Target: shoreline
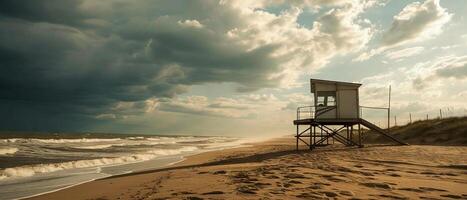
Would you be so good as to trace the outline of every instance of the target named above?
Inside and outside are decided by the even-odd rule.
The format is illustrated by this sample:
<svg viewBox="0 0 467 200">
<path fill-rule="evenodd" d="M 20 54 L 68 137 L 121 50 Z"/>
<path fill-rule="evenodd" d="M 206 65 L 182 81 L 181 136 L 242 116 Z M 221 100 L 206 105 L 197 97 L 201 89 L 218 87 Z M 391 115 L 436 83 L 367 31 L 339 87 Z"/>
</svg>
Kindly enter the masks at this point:
<svg viewBox="0 0 467 200">
<path fill-rule="evenodd" d="M 363 148 L 351 148 L 339 146 L 325 147 L 311 151 L 305 150 L 295 151 L 294 138 L 286 138 L 282 137 L 260 142 L 249 143 L 248 147 L 237 147 L 200 153 L 188 156 L 182 161 L 165 167 L 102 178 L 58 191 L 25 199 L 113 199 L 233 199 L 239 196 L 245 199 L 255 199 L 262 198 L 277 199 L 358 198 L 436 198 L 460 197 L 467 198 L 467 193 L 463 190 L 467 185 L 467 172 L 463 169 L 453 169 L 440 166 L 453 165 L 467 165 L 462 157 L 467 151 L 467 147 L 417 146 L 371 146 Z"/>
<path fill-rule="evenodd" d="M 93 179 L 85 181 L 67 186 L 49 191 L 36 194 L 28 196 L 17 198 L 13 199 L 15 200 L 19 200 L 28 199 L 47 194 L 56 192 L 73 187 L 91 182 L 106 179 L 121 176 L 130 175 L 134 173 L 140 173 L 145 172 L 144 169 L 143 171 L 131 172 L 114 175 L 110 175 L 106 177 Z M 173 162 L 156 169 L 152 169 L 154 170 L 166 168 L 177 164 L 178 163 L 185 161 L 187 158 L 183 156 L 180 157 L 182 158 L 178 161 Z"/>
<path fill-rule="evenodd" d="M 236 145 L 231 146 L 231 145 L 212 148 L 213 149 L 205 149 L 201 151 L 194 153 L 189 153 L 185 155 L 175 156 L 180 158 L 178 160 L 165 164 L 164 164 L 159 167 L 134 171 L 118 174 L 113 175 L 109 174 L 108 176 L 97 178 L 92 179 L 79 182 L 59 188 L 53 189 L 49 191 L 40 192 L 36 194 L 29 195 L 21 197 L 13 198 L 14 199 L 22 200 L 23 199 L 28 199 L 47 194 L 56 192 L 73 187 L 95 181 L 103 180 L 104 179 L 108 179 L 116 177 L 129 176 L 137 174 L 143 174 L 155 170 L 159 170 L 174 167 L 179 165 L 183 165 L 183 162 L 187 161 L 191 157 L 196 155 L 201 154 L 218 151 L 222 151 L 227 149 L 240 148 L 247 146 L 252 142 L 244 141 Z M 133 164 L 137 164 L 143 162 L 149 162 L 147 161 L 139 161 L 141 162 L 128 163 L 122 164 L 124 165 Z M 111 166 L 121 166 L 119 165 L 108 165 Z M 243 139 L 239 139 L 240 142 Z M 104 167 L 109 167 L 107 166 L 101 166 Z M 157 160 L 159 159 L 154 159 Z"/>
</svg>

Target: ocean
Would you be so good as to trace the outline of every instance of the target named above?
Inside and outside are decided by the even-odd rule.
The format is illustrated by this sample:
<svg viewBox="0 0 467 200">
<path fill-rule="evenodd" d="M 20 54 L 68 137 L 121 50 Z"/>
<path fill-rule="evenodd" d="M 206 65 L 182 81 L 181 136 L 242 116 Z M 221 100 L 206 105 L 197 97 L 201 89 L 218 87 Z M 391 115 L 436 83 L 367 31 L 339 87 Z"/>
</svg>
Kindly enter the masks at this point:
<svg viewBox="0 0 467 200">
<path fill-rule="evenodd" d="M 97 179 L 139 171 L 161 168 L 183 160 L 185 156 L 191 155 L 203 152 L 240 146 L 244 142 L 241 138 L 201 136 L 165 136 L 102 134 L 75 135 L 69 134 L 61 136 L 60 134 L 51 134 L 48 136 L 20 138 L 12 136 L 7 138 L 0 139 L 0 199 L 19 199 L 58 190 Z"/>
</svg>

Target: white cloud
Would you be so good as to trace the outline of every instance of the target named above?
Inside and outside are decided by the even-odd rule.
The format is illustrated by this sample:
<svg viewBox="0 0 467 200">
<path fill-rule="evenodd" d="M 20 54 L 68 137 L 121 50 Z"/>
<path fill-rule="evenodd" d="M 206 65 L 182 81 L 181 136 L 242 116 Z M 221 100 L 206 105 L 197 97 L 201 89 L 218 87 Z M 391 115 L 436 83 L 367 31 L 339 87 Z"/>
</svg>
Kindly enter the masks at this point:
<svg viewBox="0 0 467 200">
<path fill-rule="evenodd" d="M 280 77 L 282 86 L 287 87 L 299 85 L 300 84 L 295 82 L 298 76 L 304 73 L 310 72 L 323 66 L 335 55 L 358 51 L 366 45 L 373 35 L 372 27 L 368 26 L 368 21 L 361 19 L 359 15 L 369 6 L 368 1 L 347 1 L 347 3 L 339 2 L 340 7 L 334 8 L 319 17 L 313 24 L 312 28 L 307 28 L 298 24 L 298 17 L 304 11 L 298 7 L 293 7 L 277 15 L 259 9 L 242 10 L 243 16 L 240 18 L 246 18 L 245 26 L 241 27 L 237 27 L 227 32 L 228 37 L 250 47 L 250 50 L 269 45 L 274 45 L 278 46 L 277 50 L 272 55 L 282 61 L 280 65 L 280 70 L 269 75 L 271 79 Z"/>
<path fill-rule="evenodd" d="M 287 94 L 286 98 L 288 102 L 282 109 L 283 110 L 296 110 L 297 108 L 298 107 L 303 106 L 307 106 L 312 105 L 313 101 L 313 96 L 309 93 L 293 93 L 288 95 Z"/>
<path fill-rule="evenodd" d="M 427 0 L 422 4 L 419 2 L 415 2 L 408 5 L 397 15 L 394 18 L 392 25 L 388 31 L 383 34 L 383 46 L 397 46 L 409 42 L 422 40 L 438 34 L 442 32 L 441 28 L 451 19 L 452 15 L 439 5 L 439 0 Z"/>
<path fill-rule="evenodd" d="M 363 61 L 368 59 L 375 55 L 380 54 L 389 49 L 409 43 L 426 40 L 441 33 L 442 31 L 442 27 L 451 20 L 452 14 L 447 12 L 445 8 L 441 7 L 438 0 L 426 0 L 424 3 L 414 2 L 406 6 L 400 13 L 395 16 L 391 26 L 387 31 L 383 33 L 381 43 L 379 47 L 363 53 L 353 61 Z"/>
<path fill-rule="evenodd" d="M 420 54 L 424 49 L 424 47 L 409 47 L 411 48 L 407 48 L 399 50 L 387 52 L 385 55 L 387 58 L 395 60 L 408 57 L 414 56 Z"/>
<path fill-rule="evenodd" d="M 184 27 L 200 28 L 204 27 L 203 26 L 199 21 L 195 20 L 186 20 L 184 21 L 178 21 L 178 24 Z"/>
</svg>

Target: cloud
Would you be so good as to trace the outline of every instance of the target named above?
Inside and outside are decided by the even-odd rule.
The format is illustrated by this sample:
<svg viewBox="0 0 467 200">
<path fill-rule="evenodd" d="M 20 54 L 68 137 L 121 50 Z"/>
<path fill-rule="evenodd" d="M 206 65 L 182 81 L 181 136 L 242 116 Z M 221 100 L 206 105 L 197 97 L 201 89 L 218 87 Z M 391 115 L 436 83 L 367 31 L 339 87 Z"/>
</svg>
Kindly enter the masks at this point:
<svg viewBox="0 0 467 200">
<path fill-rule="evenodd" d="M 432 86 L 439 85 L 441 80 L 451 78 L 455 80 L 461 81 L 466 80 L 467 76 L 467 56 L 445 56 L 437 59 L 436 61 L 419 64 L 413 69 L 409 70 L 407 73 L 411 74 L 412 77 L 416 77 L 413 80 L 413 87 L 418 90 L 426 89 Z"/>
<path fill-rule="evenodd" d="M 448 13 L 446 9 L 440 6 L 439 0 L 426 0 L 424 3 L 414 2 L 408 5 L 399 13 L 395 16 L 391 26 L 387 31 L 383 32 L 381 42 L 377 48 L 361 54 L 353 61 L 362 61 L 367 60 L 373 56 L 380 54 L 391 48 L 418 41 L 422 41 L 433 37 L 441 33 L 444 25 L 451 20 L 453 14 Z"/>
<path fill-rule="evenodd" d="M 467 78 L 467 57 L 463 57 L 442 67 L 436 70 L 436 75 L 440 77 L 446 78 L 450 78 L 463 79 Z"/>
<path fill-rule="evenodd" d="M 436 35 L 442 32 L 441 28 L 451 19 L 452 15 L 439 5 L 439 0 L 426 0 L 423 4 L 419 2 L 415 2 L 408 5 L 397 15 L 394 18 L 394 20 L 389 30 L 383 33 L 382 45 L 387 47 L 400 45 L 408 42 L 420 40 Z"/>
<path fill-rule="evenodd" d="M 161 102 L 156 109 L 159 111 L 179 113 L 195 115 L 206 116 L 222 117 L 233 118 L 244 118 L 252 116 L 256 111 L 254 110 L 248 110 L 251 108 L 262 106 L 252 103 L 250 99 L 244 98 L 241 97 L 237 99 L 221 97 L 211 100 L 204 96 L 189 96 L 182 98 L 167 99 Z"/>
<path fill-rule="evenodd" d="M 229 37 L 238 41 L 239 43 L 247 45 L 252 49 L 262 45 L 278 45 L 273 55 L 281 58 L 281 64 L 279 70 L 270 74 L 270 78 L 280 78 L 280 82 L 282 86 L 293 86 L 298 84 L 295 81 L 299 75 L 322 67 L 334 56 L 340 54 L 357 51 L 365 46 L 372 36 L 372 28 L 366 23 L 361 23 L 362 20 L 359 15 L 366 8 L 362 1 L 350 1 L 321 15 L 313 24 L 312 28 L 305 28 L 297 23 L 298 17 L 302 14 L 303 10 L 298 7 L 293 7 L 284 11 L 277 15 L 260 10 L 253 10 L 245 11 L 245 15 L 249 18 L 245 27 L 236 27 L 228 32 Z"/>
<path fill-rule="evenodd" d="M 182 26 L 189 27 L 197 28 L 201 28 L 204 26 L 196 20 L 184 20 L 186 21 L 181 22 L 183 21 L 178 21 L 178 24 Z"/>
<path fill-rule="evenodd" d="M 313 104 L 313 96 L 309 93 L 310 94 L 298 93 L 293 93 L 286 96 L 287 104 L 280 109 L 285 110 L 297 110 L 298 107 L 305 106 L 309 106 Z"/>
<path fill-rule="evenodd" d="M 420 54 L 424 49 L 424 47 L 409 47 L 411 48 L 407 48 L 399 50 L 387 52 L 385 55 L 388 59 L 397 60 L 403 58 L 409 57 Z"/>
<path fill-rule="evenodd" d="M 397 104 L 392 107 L 391 111 L 395 114 L 399 115 L 411 113 L 416 113 L 420 112 L 425 111 L 430 108 L 430 105 L 425 103 L 415 102 L 409 102 L 411 103 L 407 103 Z"/>
<path fill-rule="evenodd" d="M 324 66 L 333 56 L 357 51 L 365 46 L 372 36 L 372 27 L 359 15 L 370 6 L 370 1 L 337 1 L 329 2 L 315 1 L 314 5 L 333 6 L 330 10 L 318 16 L 312 28 L 303 27 L 297 22 L 300 15 L 309 5 L 301 3 L 288 7 L 278 14 L 266 11 L 270 2 L 248 3 L 241 1 L 137 1 L 49 0 L 25 2 L 6 0 L 0 2 L 0 87 L 0 108 L 9 108 L 5 118 L 0 119 L 2 125 L 21 127 L 30 118 L 39 120 L 31 128 L 58 127 L 49 124 L 63 124 L 63 130 L 70 124 L 59 123 L 66 118 L 77 127 L 86 128 L 89 120 L 102 119 L 124 119 L 133 115 L 142 115 L 155 108 L 147 101 L 176 98 L 189 90 L 190 86 L 208 83 L 233 83 L 239 92 L 251 92 L 265 88 L 292 87 L 299 75 Z M 242 106 L 220 101 L 209 106 L 200 108 L 186 106 L 185 102 L 159 103 L 161 108 L 210 112 L 217 107 Z M 47 119 L 51 123 L 40 123 L 41 119 Z"/>
</svg>

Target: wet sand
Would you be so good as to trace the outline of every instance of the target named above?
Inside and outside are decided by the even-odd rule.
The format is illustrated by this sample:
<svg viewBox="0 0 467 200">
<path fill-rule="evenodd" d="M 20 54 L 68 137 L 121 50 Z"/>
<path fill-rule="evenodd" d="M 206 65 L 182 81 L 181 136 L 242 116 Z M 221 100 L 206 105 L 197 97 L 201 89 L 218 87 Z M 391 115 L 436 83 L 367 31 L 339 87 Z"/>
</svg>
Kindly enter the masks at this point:
<svg viewBox="0 0 467 200">
<path fill-rule="evenodd" d="M 295 151 L 295 141 L 293 137 L 276 139 L 260 143 L 256 143 L 251 146 L 204 153 L 189 157 L 184 161 L 168 168 L 131 174 L 94 181 L 55 192 L 31 198 L 32 199 L 68 199 L 92 199 L 96 200 L 113 199 L 275 199 L 467 199 L 467 146 L 388 146 L 376 145 L 363 148 L 346 147 L 339 145 L 333 145 L 310 151 L 306 149 Z"/>
</svg>

